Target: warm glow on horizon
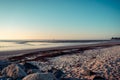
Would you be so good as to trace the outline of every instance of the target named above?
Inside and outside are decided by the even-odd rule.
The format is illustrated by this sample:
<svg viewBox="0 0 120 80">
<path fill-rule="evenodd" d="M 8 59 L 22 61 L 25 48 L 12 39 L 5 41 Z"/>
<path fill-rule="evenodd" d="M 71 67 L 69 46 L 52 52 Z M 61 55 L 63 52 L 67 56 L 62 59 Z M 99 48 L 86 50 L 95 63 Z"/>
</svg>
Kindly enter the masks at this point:
<svg viewBox="0 0 120 80">
<path fill-rule="evenodd" d="M 28 33 L 28 34 L 23 32 L 19 33 L 15 32 L 13 33 L 0 34 L 0 35 L 4 35 L 2 36 L 0 36 L 0 40 L 28 40 L 26 39 L 31 40 L 78 40 L 76 39 L 81 40 L 85 40 L 100 39 L 105 39 L 107 38 L 106 37 L 102 35 L 99 35 L 97 38 L 96 35 L 90 34 L 92 35 L 88 34 L 66 34 L 68 35 L 60 34 L 45 34 L 39 33 L 35 34 L 31 33 L 32 34 Z M 108 38 L 106 39 L 111 39 L 110 38 L 112 37 Z"/>
</svg>

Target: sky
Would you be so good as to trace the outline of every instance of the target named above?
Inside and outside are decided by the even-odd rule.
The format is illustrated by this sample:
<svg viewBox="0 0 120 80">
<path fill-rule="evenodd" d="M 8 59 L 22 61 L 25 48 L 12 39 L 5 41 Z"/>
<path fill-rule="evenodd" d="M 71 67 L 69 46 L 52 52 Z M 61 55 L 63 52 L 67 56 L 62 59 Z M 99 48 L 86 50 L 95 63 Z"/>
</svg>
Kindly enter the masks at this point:
<svg viewBox="0 0 120 80">
<path fill-rule="evenodd" d="M 75 40 L 75 39 L 79 40 L 88 39 L 109 39 L 112 37 L 120 37 L 120 0 L 0 0 L 0 39 L 48 39 L 52 40 L 63 39 L 70 39 Z"/>
</svg>

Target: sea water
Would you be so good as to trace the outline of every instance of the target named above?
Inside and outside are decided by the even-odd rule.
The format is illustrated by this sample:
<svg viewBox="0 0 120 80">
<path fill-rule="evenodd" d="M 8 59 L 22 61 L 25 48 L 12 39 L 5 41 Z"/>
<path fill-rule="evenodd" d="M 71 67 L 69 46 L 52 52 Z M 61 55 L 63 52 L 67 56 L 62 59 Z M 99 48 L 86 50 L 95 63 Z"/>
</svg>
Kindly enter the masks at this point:
<svg viewBox="0 0 120 80">
<path fill-rule="evenodd" d="M 66 42 L 68 41 L 62 42 L 55 42 L 51 41 L 53 42 L 48 41 L 44 42 L 38 41 L 27 41 L 25 42 L 21 41 L 23 42 L 19 41 L 0 41 L 0 51 L 7 51 L 20 50 L 31 49 L 46 48 L 56 47 L 65 46 L 70 46 L 81 45 L 96 44 L 101 42 L 99 41 L 95 42 L 97 41 L 89 42 L 90 41 L 86 42 L 80 42 L 82 41 L 78 42 Z"/>
</svg>

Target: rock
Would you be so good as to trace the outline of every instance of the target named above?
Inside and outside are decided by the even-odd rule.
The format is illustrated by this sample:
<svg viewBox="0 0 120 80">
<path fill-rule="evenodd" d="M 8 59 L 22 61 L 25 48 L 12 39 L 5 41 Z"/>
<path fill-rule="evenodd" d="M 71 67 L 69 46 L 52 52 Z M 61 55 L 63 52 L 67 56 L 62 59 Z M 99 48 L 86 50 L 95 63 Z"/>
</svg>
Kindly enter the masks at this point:
<svg viewBox="0 0 120 80">
<path fill-rule="evenodd" d="M 27 74 L 37 73 L 41 73 L 42 72 L 38 69 L 29 69 L 27 72 Z"/>
<path fill-rule="evenodd" d="M 6 61 L 0 61 L 0 71 L 4 68 L 10 64 L 10 62 Z"/>
<path fill-rule="evenodd" d="M 58 71 L 54 72 L 55 77 L 58 79 L 62 77 L 64 73 L 63 72 L 62 70 L 56 70 Z"/>
<path fill-rule="evenodd" d="M 34 73 L 32 74 L 31 74 L 23 78 L 22 80 L 57 80 L 53 74 L 51 73 Z"/>
<path fill-rule="evenodd" d="M 98 76 L 96 76 L 92 79 L 95 80 L 107 80 L 105 78 Z"/>
<path fill-rule="evenodd" d="M 25 62 L 20 64 L 23 66 L 24 66 L 25 70 L 25 72 L 29 74 L 37 72 L 39 72 L 39 69 L 38 67 L 30 63 Z M 34 71 L 37 70 L 38 70 L 38 71 Z"/>
<path fill-rule="evenodd" d="M 26 73 L 29 69 L 40 69 L 38 67 L 30 63 L 25 63 L 27 62 L 21 64 L 25 67 L 25 69 Z"/>
<path fill-rule="evenodd" d="M 13 64 L 9 65 L 2 70 L 2 75 L 5 75 L 3 76 L 14 78 L 12 79 L 22 78 L 27 75 L 24 71 L 24 70 L 20 68 L 17 64 Z"/>
</svg>

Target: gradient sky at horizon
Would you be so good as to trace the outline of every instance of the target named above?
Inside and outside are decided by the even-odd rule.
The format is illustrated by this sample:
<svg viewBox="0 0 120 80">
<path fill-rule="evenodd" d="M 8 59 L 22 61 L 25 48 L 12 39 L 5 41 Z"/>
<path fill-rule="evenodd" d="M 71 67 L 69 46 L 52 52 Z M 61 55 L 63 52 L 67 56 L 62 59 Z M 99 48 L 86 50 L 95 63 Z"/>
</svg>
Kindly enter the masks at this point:
<svg viewBox="0 0 120 80">
<path fill-rule="evenodd" d="M 0 0 L 0 39 L 109 39 L 112 37 L 120 37 L 120 0 Z"/>
</svg>

